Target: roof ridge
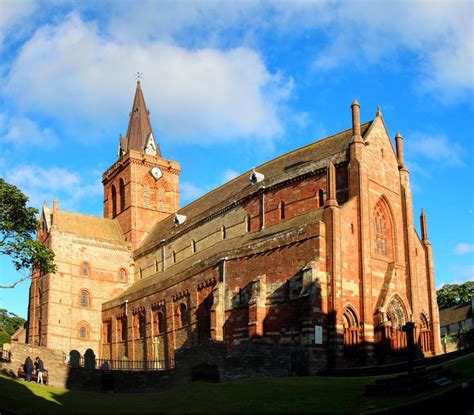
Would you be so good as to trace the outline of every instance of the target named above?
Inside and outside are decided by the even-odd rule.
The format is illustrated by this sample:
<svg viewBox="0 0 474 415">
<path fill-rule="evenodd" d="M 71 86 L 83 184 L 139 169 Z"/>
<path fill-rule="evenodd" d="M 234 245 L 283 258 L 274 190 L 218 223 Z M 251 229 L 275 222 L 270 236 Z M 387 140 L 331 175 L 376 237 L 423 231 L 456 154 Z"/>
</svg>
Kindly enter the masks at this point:
<svg viewBox="0 0 474 415">
<path fill-rule="evenodd" d="M 349 128 L 308 144 L 304 146 L 290 151 L 257 166 L 255 169 L 261 168 L 266 165 L 277 161 L 281 159 L 290 155 L 308 148 L 313 145 L 319 144 L 334 137 L 345 133 L 353 129 Z M 179 212 L 183 209 L 188 207 L 194 204 L 203 198 L 232 183 L 251 171 L 252 170 L 248 170 L 237 176 L 229 181 L 225 182 L 219 186 L 213 189 L 179 209 L 177 212 Z M 369 124 L 373 123 L 374 119 L 361 125 L 361 129 Z"/>
</svg>

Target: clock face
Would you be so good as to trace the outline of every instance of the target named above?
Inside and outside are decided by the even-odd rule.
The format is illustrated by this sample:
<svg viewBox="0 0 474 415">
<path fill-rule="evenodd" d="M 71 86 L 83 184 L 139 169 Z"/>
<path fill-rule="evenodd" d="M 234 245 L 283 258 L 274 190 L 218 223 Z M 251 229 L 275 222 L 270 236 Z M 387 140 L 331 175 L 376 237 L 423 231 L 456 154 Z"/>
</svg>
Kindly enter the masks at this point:
<svg viewBox="0 0 474 415">
<path fill-rule="evenodd" d="M 159 180 L 163 175 L 163 174 L 159 167 L 153 167 L 150 171 L 151 174 L 155 180 Z"/>
</svg>

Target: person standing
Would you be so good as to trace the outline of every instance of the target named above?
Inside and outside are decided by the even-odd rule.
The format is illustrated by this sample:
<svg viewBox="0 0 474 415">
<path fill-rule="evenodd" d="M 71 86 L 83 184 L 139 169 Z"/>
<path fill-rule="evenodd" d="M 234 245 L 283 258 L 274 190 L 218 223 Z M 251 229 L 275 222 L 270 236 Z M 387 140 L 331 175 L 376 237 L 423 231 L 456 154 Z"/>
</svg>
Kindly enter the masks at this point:
<svg viewBox="0 0 474 415">
<path fill-rule="evenodd" d="M 27 382 L 31 382 L 31 380 L 33 369 L 33 362 L 30 356 L 29 355 L 26 359 L 24 364 L 25 378 Z"/>
<path fill-rule="evenodd" d="M 40 357 L 37 357 L 36 360 L 37 379 L 37 383 L 42 383 L 40 384 L 44 385 L 43 376 L 44 368 L 44 364 Z"/>
</svg>

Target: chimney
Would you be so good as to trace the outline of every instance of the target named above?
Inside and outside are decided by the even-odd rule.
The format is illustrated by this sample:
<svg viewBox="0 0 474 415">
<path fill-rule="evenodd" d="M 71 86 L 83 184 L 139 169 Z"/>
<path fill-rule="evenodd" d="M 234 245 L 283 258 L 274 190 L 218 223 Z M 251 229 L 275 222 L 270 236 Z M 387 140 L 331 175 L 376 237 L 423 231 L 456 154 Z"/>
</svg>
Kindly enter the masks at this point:
<svg viewBox="0 0 474 415">
<path fill-rule="evenodd" d="M 328 196 L 326 200 L 325 206 L 338 206 L 336 195 L 336 172 L 334 164 L 330 161 L 329 161 L 327 169 L 327 194 Z"/>
<path fill-rule="evenodd" d="M 353 138 L 354 142 L 356 137 L 361 138 L 360 119 L 360 106 L 357 100 L 355 99 L 354 99 L 351 106 L 352 110 L 352 122 Z"/>
<path fill-rule="evenodd" d="M 424 210 L 422 209 L 420 217 L 420 221 L 421 231 L 422 241 L 428 241 L 428 240 L 427 219 Z"/>
<path fill-rule="evenodd" d="M 396 137 L 395 135 L 396 147 L 397 156 L 399 164 L 400 167 L 404 165 L 403 143 L 403 138 L 400 133 L 401 132 L 397 132 Z"/>
</svg>

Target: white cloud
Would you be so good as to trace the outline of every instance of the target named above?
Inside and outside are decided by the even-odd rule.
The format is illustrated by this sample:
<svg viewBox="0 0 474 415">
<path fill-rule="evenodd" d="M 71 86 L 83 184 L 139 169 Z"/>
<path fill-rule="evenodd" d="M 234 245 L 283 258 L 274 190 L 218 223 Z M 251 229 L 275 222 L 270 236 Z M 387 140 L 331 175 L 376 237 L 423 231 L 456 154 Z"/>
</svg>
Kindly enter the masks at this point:
<svg viewBox="0 0 474 415">
<path fill-rule="evenodd" d="M 188 182 L 180 182 L 180 206 L 182 207 L 192 202 L 206 193 L 207 193 L 208 189 L 203 187 L 200 187 Z"/>
<path fill-rule="evenodd" d="M 455 247 L 455 253 L 459 255 L 463 255 L 465 254 L 474 252 L 474 244 L 472 244 L 461 242 L 462 243 L 458 243 Z"/>
<path fill-rule="evenodd" d="M 280 73 L 271 74 L 260 55 L 252 49 L 241 47 L 224 50 L 205 48 L 188 50 L 170 43 L 151 41 L 145 43 L 121 42 L 102 33 L 94 22 L 86 22 L 73 12 L 57 26 L 51 25 L 43 26 L 24 44 L 5 81 L 5 93 L 19 111 L 47 115 L 68 124 L 100 123 L 102 127 L 117 125 L 117 120 L 126 118 L 132 94 L 132 74 L 138 70 L 144 73 L 143 90 L 155 123 L 153 129 L 168 137 L 178 137 L 202 143 L 237 137 L 260 137 L 268 141 L 282 132 L 282 125 L 279 118 L 279 109 L 291 93 L 293 82 L 291 78 L 287 79 Z"/>
<path fill-rule="evenodd" d="M 222 177 L 223 177 L 223 183 L 229 182 L 240 175 L 241 174 L 232 169 L 228 169 L 226 170 L 225 170 Z"/>
<path fill-rule="evenodd" d="M 51 167 L 53 168 L 45 168 L 34 166 L 20 166 L 6 172 L 6 180 L 20 188 L 30 199 L 30 204 L 38 208 L 45 202 L 50 203 L 54 199 L 59 199 L 63 208 L 75 211 L 82 200 L 102 194 L 103 190 L 99 177 L 93 176 L 85 178 L 76 173 L 63 168 Z"/>
<path fill-rule="evenodd" d="M 46 149 L 53 147 L 57 144 L 58 140 L 54 131 L 49 128 L 42 128 L 29 118 L 23 117 L 9 117 L 5 115 L 2 115 L 2 121 L 0 129 L 4 131 L 0 139 L 13 144 L 16 148 L 24 148 L 27 146 L 40 146 Z"/>
<path fill-rule="evenodd" d="M 35 10 L 36 8 L 36 4 L 34 0 L 2 0 L 0 3 L 0 52 L 2 49 L 7 37 L 12 37 L 12 40 L 16 39 L 24 33 L 25 27 L 25 23 Z"/>
<path fill-rule="evenodd" d="M 468 0 L 447 2 L 419 1 L 406 2 L 402 1 L 380 2 L 361 1 L 357 2 L 336 2 L 326 3 L 327 8 L 334 10 L 327 22 L 329 45 L 321 50 L 315 60 L 315 68 L 322 70 L 329 70 L 349 63 L 361 67 L 376 64 L 396 65 L 395 59 L 399 54 L 407 52 L 414 54 L 412 70 L 416 73 L 423 88 L 440 97 L 450 99 L 474 89 L 474 74 L 472 67 L 474 52 L 472 16 L 474 12 L 474 3 Z"/>
<path fill-rule="evenodd" d="M 446 165 L 456 166 L 464 165 L 462 158 L 463 150 L 462 146 L 457 142 L 442 134 L 429 135 L 424 133 L 416 132 L 409 135 L 409 139 L 405 140 L 406 154 L 414 158 L 419 157 L 433 161 L 439 162 Z M 416 166 L 416 163 L 412 163 L 412 166 Z"/>
</svg>

